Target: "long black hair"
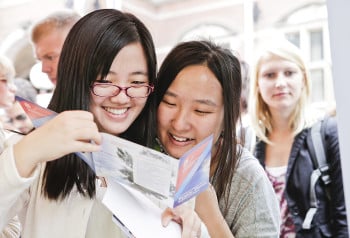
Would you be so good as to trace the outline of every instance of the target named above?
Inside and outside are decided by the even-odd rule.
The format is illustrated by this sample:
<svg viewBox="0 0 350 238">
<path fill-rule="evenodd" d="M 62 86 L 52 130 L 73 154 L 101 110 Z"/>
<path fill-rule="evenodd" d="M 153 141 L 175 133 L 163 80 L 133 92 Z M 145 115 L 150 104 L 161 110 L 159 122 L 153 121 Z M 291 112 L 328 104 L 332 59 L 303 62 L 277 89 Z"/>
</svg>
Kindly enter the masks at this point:
<svg viewBox="0 0 350 238">
<path fill-rule="evenodd" d="M 211 171 L 213 175 L 211 179 L 219 200 L 223 197 L 229 199 L 227 195 L 230 189 L 233 173 L 241 153 L 237 148 L 236 129 L 236 125 L 240 120 L 240 100 L 242 83 L 241 78 L 240 61 L 233 55 L 231 51 L 209 41 L 191 41 L 189 42 L 180 43 L 176 46 L 171 51 L 164 60 L 161 66 L 157 78 L 156 91 L 156 105 L 158 107 L 164 95 L 169 87 L 176 77 L 178 73 L 186 67 L 193 65 L 204 65 L 210 69 L 219 81 L 223 89 L 224 109 L 224 125 L 221 137 L 217 143 L 219 145 L 217 153 L 212 159 L 212 164 Z"/>
<path fill-rule="evenodd" d="M 73 27 L 70 31 L 66 39 L 60 56 L 57 75 L 58 79 L 54 93 L 49 105 L 50 109 L 58 113 L 67 110 L 89 110 L 91 95 L 91 85 L 99 78 L 105 77 L 108 73 L 114 59 L 122 48 L 131 43 L 138 42 L 142 45 L 147 62 L 148 68 L 148 75 L 150 84 L 154 84 L 156 77 L 156 57 L 154 44 L 150 32 L 142 22 L 132 14 L 126 13 L 113 9 L 100 9 L 92 12 L 81 18 Z M 74 154 L 70 154 L 53 161 L 47 162 L 44 174 L 43 183 L 43 192 L 50 199 L 62 199 L 68 196 L 76 184 L 78 192 L 84 196 L 88 196 L 92 199 L 95 195 L 95 182 L 96 176 L 91 168 Z M 140 115 L 130 128 L 119 136 L 143 145 L 150 145 L 153 136 L 148 130 L 154 125 L 155 109 L 152 93 Z"/>
</svg>

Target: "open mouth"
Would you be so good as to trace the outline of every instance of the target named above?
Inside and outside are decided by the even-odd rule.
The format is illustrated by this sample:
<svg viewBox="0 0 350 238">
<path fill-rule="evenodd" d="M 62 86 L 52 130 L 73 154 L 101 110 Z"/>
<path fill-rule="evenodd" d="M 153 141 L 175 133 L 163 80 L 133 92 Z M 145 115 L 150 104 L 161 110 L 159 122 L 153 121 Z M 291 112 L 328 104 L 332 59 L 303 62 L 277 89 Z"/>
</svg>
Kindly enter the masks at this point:
<svg viewBox="0 0 350 238">
<path fill-rule="evenodd" d="M 128 108 L 119 109 L 107 107 L 104 107 L 104 111 L 105 110 L 110 113 L 116 115 L 120 115 L 125 114 L 128 109 Z"/>
<path fill-rule="evenodd" d="M 172 138 L 176 141 L 181 142 L 186 142 L 191 141 L 194 139 L 183 137 L 179 137 L 172 134 L 170 134 Z"/>
</svg>

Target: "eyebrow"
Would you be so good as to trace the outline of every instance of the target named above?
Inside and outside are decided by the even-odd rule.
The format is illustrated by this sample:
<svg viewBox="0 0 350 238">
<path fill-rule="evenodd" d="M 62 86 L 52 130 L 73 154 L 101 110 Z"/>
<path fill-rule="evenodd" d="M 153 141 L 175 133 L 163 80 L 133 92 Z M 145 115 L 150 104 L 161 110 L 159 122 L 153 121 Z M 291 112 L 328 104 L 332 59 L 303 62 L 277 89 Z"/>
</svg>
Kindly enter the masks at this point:
<svg viewBox="0 0 350 238">
<path fill-rule="evenodd" d="M 207 99 L 195 99 L 194 101 L 198 103 L 203 104 L 210 106 L 212 106 L 216 107 L 217 105 L 216 103 L 211 100 Z M 166 95 L 174 97 L 177 97 L 177 94 L 174 93 L 169 91 L 166 91 L 165 94 Z"/>
<path fill-rule="evenodd" d="M 148 76 L 148 72 L 146 71 L 147 72 L 143 71 L 135 71 L 130 74 L 132 75 L 141 75 Z M 109 71 L 109 74 L 115 75 L 119 75 L 117 73 L 113 71 Z"/>
</svg>

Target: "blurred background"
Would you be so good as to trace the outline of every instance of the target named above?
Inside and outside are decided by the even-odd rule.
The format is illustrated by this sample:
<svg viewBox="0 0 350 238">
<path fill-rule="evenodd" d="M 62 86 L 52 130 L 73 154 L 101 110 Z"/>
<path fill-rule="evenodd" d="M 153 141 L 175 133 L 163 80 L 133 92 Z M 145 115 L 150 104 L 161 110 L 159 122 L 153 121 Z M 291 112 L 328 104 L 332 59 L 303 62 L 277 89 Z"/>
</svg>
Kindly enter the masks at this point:
<svg viewBox="0 0 350 238">
<path fill-rule="evenodd" d="M 30 79 L 30 72 L 36 61 L 33 55 L 33 51 L 29 41 L 28 29 L 33 22 L 58 9 L 71 8 L 84 15 L 96 9 L 105 8 L 114 8 L 133 13 L 145 23 L 154 37 L 159 65 L 169 50 L 178 42 L 193 39 L 209 38 L 226 46 L 233 50 L 248 66 L 253 64 L 255 48 L 262 39 L 284 36 L 293 43 L 301 48 L 309 64 L 313 84 L 312 101 L 314 106 L 321 109 L 335 106 L 332 74 L 326 0 L 214 0 L 78 0 L 0 0 L 0 53 L 4 54 L 13 60 L 18 77 Z M 37 89 L 40 91 L 51 90 L 48 88 Z"/>
</svg>

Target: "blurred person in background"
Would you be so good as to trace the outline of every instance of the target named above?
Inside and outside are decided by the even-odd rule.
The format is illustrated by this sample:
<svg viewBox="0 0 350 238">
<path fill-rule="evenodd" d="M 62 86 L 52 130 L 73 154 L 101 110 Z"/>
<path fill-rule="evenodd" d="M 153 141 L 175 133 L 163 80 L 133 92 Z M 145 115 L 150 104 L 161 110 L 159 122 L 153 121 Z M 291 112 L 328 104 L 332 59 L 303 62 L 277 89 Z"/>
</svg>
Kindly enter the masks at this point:
<svg viewBox="0 0 350 238">
<path fill-rule="evenodd" d="M 59 59 L 64 42 L 71 28 L 81 17 L 79 14 L 72 10 L 66 9 L 53 12 L 42 19 L 33 24 L 30 31 L 30 35 L 35 57 L 40 61 L 39 65 L 34 65 L 33 68 L 40 69 L 36 67 L 41 65 L 41 72 L 47 75 L 48 79 L 44 75 L 37 72 L 37 74 L 31 74 L 30 80 L 32 81 L 33 85 L 44 85 L 44 89 L 49 93 L 42 93 L 38 94 L 38 104 L 46 107 L 51 99 L 52 94 L 51 92 L 55 87 L 57 79 L 57 70 Z"/>
<path fill-rule="evenodd" d="M 36 102 L 36 98 L 38 93 L 34 86 L 33 85 L 28 79 L 16 77 L 14 80 L 14 84 L 15 84 L 17 88 L 16 95 L 21 97 L 32 102 Z"/>
<path fill-rule="evenodd" d="M 16 87 L 13 81 L 15 74 L 15 70 L 12 62 L 6 57 L 0 55 L 0 108 L 1 112 L 0 113 L 2 118 L 4 115 L 4 109 L 12 107 L 15 97 Z M 11 238 L 20 237 L 21 226 L 17 216 L 9 221 L 2 231 L 0 229 L 0 238 Z M 2 153 L 5 143 L 6 136 L 1 129 L 0 132 L 0 153 Z M 0 128 L 2 128 L 2 124 L 0 120 Z"/>
<path fill-rule="evenodd" d="M 34 127 L 31 121 L 18 101 L 15 101 L 12 107 L 5 109 L 6 115 L 5 114 L 6 119 L 4 127 L 6 130 L 7 126 L 13 130 L 15 130 L 25 134 L 29 133 L 33 128 Z"/>
<path fill-rule="evenodd" d="M 35 55 L 37 59 L 41 62 L 42 66 L 42 72 L 46 73 L 53 84 L 55 85 L 57 80 L 57 68 L 62 48 L 65 40 L 70 30 L 75 23 L 80 19 L 80 15 L 74 11 L 66 9 L 54 12 L 45 17 L 34 24 L 31 29 L 31 39 L 33 46 Z"/>
</svg>

